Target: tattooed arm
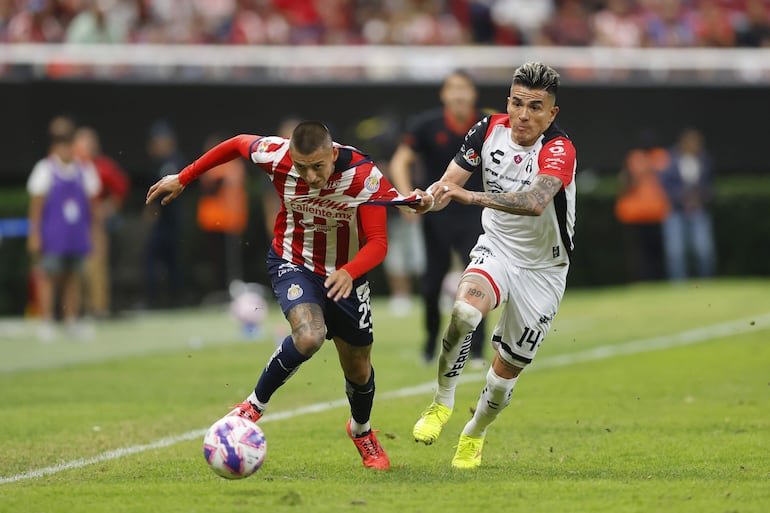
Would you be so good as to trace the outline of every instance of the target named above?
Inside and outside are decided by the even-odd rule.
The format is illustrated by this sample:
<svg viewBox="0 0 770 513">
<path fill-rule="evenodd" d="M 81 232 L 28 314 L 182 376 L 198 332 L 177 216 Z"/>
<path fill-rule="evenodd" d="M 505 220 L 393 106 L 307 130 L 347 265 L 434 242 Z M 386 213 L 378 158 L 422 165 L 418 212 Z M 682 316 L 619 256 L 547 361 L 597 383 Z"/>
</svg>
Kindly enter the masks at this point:
<svg viewBox="0 0 770 513">
<path fill-rule="evenodd" d="M 520 215 L 531 216 L 540 216 L 548 204 L 563 186 L 563 182 L 559 178 L 544 174 L 537 174 L 528 190 L 523 191 L 504 193 L 494 193 L 469 191 L 449 182 L 438 182 L 434 188 L 435 201 L 444 206 L 450 200 L 454 200 L 464 204 L 481 206 Z"/>
<path fill-rule="evenodd" d="M 472 192 L 470 204 L 482 206 L 520 215 L 537 216 L 541 215 L 548 204 L 562 187 L 563 183 L 559 178 L 544 174 L 540 174 L 535 177 L 529 189 L 524 191 L 505 193 L 494 193 Z"/>
</svg>

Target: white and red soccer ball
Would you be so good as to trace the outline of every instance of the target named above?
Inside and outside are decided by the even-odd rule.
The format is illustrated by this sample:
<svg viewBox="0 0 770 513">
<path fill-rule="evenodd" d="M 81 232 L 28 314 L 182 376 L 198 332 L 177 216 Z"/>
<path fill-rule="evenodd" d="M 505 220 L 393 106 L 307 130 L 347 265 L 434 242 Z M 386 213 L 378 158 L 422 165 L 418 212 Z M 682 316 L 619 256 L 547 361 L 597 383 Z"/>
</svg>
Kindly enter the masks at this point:
<svg viewBox="0 0 770 513">
<path fill-rule="evenodd" d="M 239 416 L 225 416 L 213 424 L 205 434 L 203 446 L 203 454 L 210 468 L 218 475 L 227 479 L 240 479 L 250 476 L 261 467 L 265 459 L 267 448 L 266 438 L 261 428 L 251 421 Z"/>
</svg>

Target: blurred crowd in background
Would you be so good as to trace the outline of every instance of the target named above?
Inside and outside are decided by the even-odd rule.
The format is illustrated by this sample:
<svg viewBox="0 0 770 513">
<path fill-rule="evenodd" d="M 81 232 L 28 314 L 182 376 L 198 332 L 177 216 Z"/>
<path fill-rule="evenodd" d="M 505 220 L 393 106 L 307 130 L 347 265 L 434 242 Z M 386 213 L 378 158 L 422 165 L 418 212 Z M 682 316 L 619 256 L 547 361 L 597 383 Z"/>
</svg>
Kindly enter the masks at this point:
<svg viewBox="0 0 770 513">
<path fill-rule="evenodd" d="M 17 43 L 216 45 L 479 45 L 645 48 L 770 48 L 770 0 L 193 0 L 0 0 L 0 46 Z M 254 261 L 253 248 L 266 246 L 277 206 L 264 182 L 255 189 L 264 194 L 257 218 L 264 227 L 264 236 L 244 239 L 254 214 L 248 209 L 246 174 L 240 161 L 200 182 L 197 228 L 205 235 L 193 250 L 204 254 L 196 270 L 186 270 L 177 240 L 190 222 L 179 210 L 181 202 L 163 209 L 151 204 L 138 215 L 120 216 L 129 188 L 138 195 L 161 176 L 178 171 L 185 163 L 173 126 L 163 120 L 153 123 L 146 148 L 152 163 L 145 176 L 130 177 L 115 160 L 101 154 L 97 130 L 72 124 L 65 142 L 50 133 L 52 145 L 75 146 L 76 134 L 91 137 L 90 150 L 62 159 L 53 150 L 40 161 L 49 166 L 77 167 L 81 161 L 97 171 L 104 187 L 100 196 L 86 195 L 94 202 L 89 215 L 98 230 L 89 250 L 70 267 L 77 273 L 83 271 L 87 288 L 83 303 L 65 309 L 103 319 L 125 307 L 141 309 L 183 306 L 193 301 L 190 291 L 232 294 L 230 284 L 252 279 L 247 262 Z M 622 226 L 628 281 L 674 280 L 715 275 L 717 259 L 711 217 L 715 170 L 703 133 L 688 127 L 678 140 L 653 141 L 645 133 L 618 166 L 620 178 L 615 217 Z M 38 247 L 29 247 L 32 257 L 27 312 L 49 320 L 40 338 L 50 339 L 56 306 L 65 307 L 66 300 L 53 301 L 61 266 L 35 265 L 45 259 Z M 366 148 L 388 173 L 387 164 L 403 135 L 401 123 L 384 118 L 367 118 L 354 127 L 351 142 Z M 55 58 L 45 70 L 49 77 L 75 76 L 86 68 L 58 65 Z M 30 179 L 28 193 L 46 201 L 56 183 Z M 112 272 L 120 269 L 118 259 L 142 270 L 126 279 Z M 28 66 L 0 65 L 0 75 L 22 74 Z M 116 245 L 119 233 L 141 233 L 124 246 Z M 212 132 L 203 145 L 203 151 L 224 137 Z M 110 176 L 123 176 L 116 187 L 110 187 Z M 372 125 L 391 127 L 373 132 Z M 398 295 L 391 282 L 390 294 Z"/>
<path fill-rule="evenodd" d="M 70 43 L 83 44 L 106 43 L 291 45 L 449 45 L 472 44 L 637 47 L 751 47 L 770 46 L 770 0 L 357 0 L 0 0 L 0 43 Z"/>
</svg>

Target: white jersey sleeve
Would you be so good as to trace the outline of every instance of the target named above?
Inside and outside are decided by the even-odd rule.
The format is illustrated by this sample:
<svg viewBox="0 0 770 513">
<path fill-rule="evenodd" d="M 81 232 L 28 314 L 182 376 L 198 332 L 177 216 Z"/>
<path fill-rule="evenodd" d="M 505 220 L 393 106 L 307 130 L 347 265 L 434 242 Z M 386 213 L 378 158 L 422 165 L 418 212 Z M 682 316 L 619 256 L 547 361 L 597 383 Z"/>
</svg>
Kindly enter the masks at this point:
<svg viewBox="0 0 770 513">
<path fill-rule="evenodd" d="M 52 173 L 53 171 L 49 162 L 47 159 L 42 159 L 36 163 L 27 181 L 27 190 L 30 196 L 44 196 L 48 194 L 52 185 L 53 178 Z"/>
</svg>

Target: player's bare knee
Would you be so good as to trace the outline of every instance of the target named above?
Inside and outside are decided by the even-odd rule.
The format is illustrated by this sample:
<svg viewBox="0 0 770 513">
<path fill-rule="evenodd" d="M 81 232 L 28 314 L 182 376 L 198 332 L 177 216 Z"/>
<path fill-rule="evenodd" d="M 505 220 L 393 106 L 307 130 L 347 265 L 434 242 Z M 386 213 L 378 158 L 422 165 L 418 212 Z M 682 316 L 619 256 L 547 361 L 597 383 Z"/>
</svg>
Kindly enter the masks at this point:
<svg viewBox="0 0 770 513">
<path fill-rule="evenodd" d="M 292 336 L 296 350 L 305 356 L 311 356 L 320 349 L 325 339 L 325 330 L 309 329 L 301 329 L 292 332 Z"/>
<path fill-rule="evenodd" d="M 481 311 L 465 301 L 458 300 L 454 302 L 451 315 L 451 326 L 460 332 L 465 333 L 475 330 L 478 325 L 481 321 L 483 316 Z"/>
</svg>

